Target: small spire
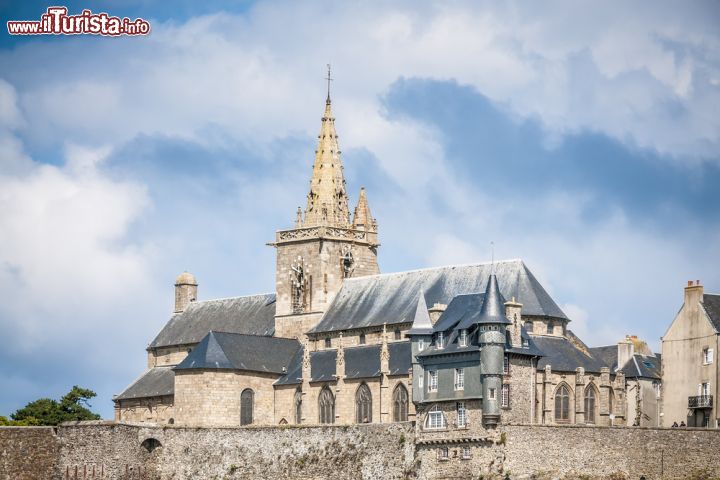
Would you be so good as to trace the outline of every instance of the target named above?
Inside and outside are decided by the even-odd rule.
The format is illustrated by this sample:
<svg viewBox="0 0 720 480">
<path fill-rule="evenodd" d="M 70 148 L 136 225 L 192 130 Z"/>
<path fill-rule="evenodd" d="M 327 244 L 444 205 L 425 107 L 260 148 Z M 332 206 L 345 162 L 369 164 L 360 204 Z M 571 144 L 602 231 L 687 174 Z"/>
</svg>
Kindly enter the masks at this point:
<svg viewBox="0 0 720 480">
<path fill-rule="evenodd" d="M 295 228 L 297 229 L 302 227 L 302 210 L 300 206 L 298 206 L 296 214 Z"/>
<path fill-rule="evenodd" d="M 482 306 L 476 323 L 489 324 L 511 324 L 505 315 L 504 307 L 504 303 L 500 292 L 495 274 L 491 274 L 488 280 Z"/>
<path fill-rule="evenodd" d="M 408 334 L 431 334 L 433 331 L 433 326 L 428 311 L 423 291 L 419 291 L 417 306 L 412 326 Z"/>
<path fill-rule="evenodd" d="M 324 78 L 327 80 L 327 96 L 326 103 L 329 104 L 331 103 L 330 92 L 330 83 L 333 79 L 331 77 L 331 65 L 327 63 L 327 77 Z"/>
<path fill-rule="evenodd" d="M 361 187 L 357 205 L 356 206 L 354 212 L 353 226 L 357 229 L 362 229 L 374 231 L 377 225 L 370 211 L 366 195 L 365 188 Z"/>
</svg>

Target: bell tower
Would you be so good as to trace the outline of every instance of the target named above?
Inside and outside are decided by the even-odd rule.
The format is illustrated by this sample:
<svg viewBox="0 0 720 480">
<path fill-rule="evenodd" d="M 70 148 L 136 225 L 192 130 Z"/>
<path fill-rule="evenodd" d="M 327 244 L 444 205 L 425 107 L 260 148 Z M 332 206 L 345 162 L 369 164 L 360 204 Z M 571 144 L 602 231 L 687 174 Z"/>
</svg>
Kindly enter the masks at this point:
<svg viewBox="0 0 720 480">
<path fill-rule="evenodd" d="M 364 189 L 361 190 L 353 219 L 350 214 L 348 198 L 330 97 L 330 71 L 328 66 L 328 93 L 319 135 L 305 211 L 298 207 L 293 229 L 277 231 L 275 241 L 270 244 L 276 248 L 276 298 L 275 337 L 299 338 L 316 324 L 331 302 L 346 278 L 380 273 L 377 261 L 378 236 L 376 221 L 372 218 Z"/>
</svg>

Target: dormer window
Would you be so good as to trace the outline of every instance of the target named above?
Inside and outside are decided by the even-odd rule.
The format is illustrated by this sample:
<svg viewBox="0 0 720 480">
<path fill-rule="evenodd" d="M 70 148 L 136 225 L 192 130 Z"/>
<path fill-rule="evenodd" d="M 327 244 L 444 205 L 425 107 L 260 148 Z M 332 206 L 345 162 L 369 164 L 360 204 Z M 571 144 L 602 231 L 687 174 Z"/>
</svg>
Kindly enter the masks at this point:
<svg viewBox="0 0 720 480">
<path fill-rule="evenodd" d="M 437 334 L 436 343 L 436 348 L 440 349 L 444 348 L 444 332 L 440 332 Z"/>
<path fill-rule="evenodd" d="M 461 329 L 459 335 L 458 340 L 459 346 L 464 347 L 468 346 L 467 345 L 467 330 L 465 329 Z"/>
</svg>

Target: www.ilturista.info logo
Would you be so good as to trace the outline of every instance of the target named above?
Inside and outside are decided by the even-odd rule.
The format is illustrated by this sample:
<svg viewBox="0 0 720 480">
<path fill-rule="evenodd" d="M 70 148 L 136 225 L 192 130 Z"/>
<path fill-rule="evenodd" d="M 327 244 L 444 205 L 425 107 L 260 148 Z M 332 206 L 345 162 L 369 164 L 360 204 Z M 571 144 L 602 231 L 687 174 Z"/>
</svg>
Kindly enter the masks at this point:
<svg viewBox="0 0 720 480">
<path fill-rule="evenodd" d="M 86 8 L 80 15 L 68 15 L 67 7 L 49 7 L 39 21 L 7 21 L 8 34 L 15 35 L 70 35 L 87 34 L 109 36 L 136 35 L 148 35 L 151 29 L 150 23 L 141 18 L 133 20 L 111 16 L 104 12 L 95 14 Z"/>
</svg>

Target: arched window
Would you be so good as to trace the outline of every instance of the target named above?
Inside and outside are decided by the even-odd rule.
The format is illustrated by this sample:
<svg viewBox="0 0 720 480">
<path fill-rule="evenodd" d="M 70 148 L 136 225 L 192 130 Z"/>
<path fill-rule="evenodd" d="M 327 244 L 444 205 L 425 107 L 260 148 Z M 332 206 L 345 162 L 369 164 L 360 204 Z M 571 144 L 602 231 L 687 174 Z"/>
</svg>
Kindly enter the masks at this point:
<svg viewBox="0 0 720 480">
<path fill-rule="evenodd" d="M 295 424 L 301 424 L 302 416 L 302 391 L 298 388 L 296 391 L 294 398 L 295 412 Z"/>
<path fill-rule="evenodd" d="M 372 396 L 369 387 L 363 382 L 357 389 L 355 398 L 356 404 L 356 423 L 372 423 Z"/>
<path fill-rule="evenodd" d="M 588 424 L 596 424 L 596 392 L 594 386 L 591 384 L 586 388 L 584 400 L 585 416 L 585 422 Z"/>
<path fill-rule="evenodd" d="M 567 386 L 563 384 L 557 390 L 555 396 L 555 421 L 559 423 L 565 422 L 569 422 L 570 418 L 569 416 L 570 408 L 570 395 L 569 390 Z"/>
<path fill-rule="evenodd" d="M 319 413 L 319 422 L 325 424 L 330 424 L 334 423 L 335 417 L 335 399 L 333 394 L 329 388 L 326 385 L 321 391 L 318 399 Z"/>
<path fill-rule="evenodd" d="M 445 416 L 438 405 L 434 405 L 429 411 L 426 417 L 425 424 L 425 429 L 439 429 L 446 428 L 447 424 Z"/>
<path fill-rule="evenodd" d="M 609 390 L 608 397 L 608 410 L 609 414 L 613 414 L 614 412 L 614 392 L 612 386 Z"/>
<path fill-rule="evenodd" d="M 249 425 L 253 423 L 254 396 L 254 392 L 250 389 L 244 389 L 241 394 L 241 410 L 240 421 L 241 425 Z"/>
<path fill-rule="evenodd" d="M 408 392 L 403 384 L 399 383 L 394 390 L 393 395 L 393 421 L 398 422 L 407 421 L 408 417 Z"/>
</svg>

